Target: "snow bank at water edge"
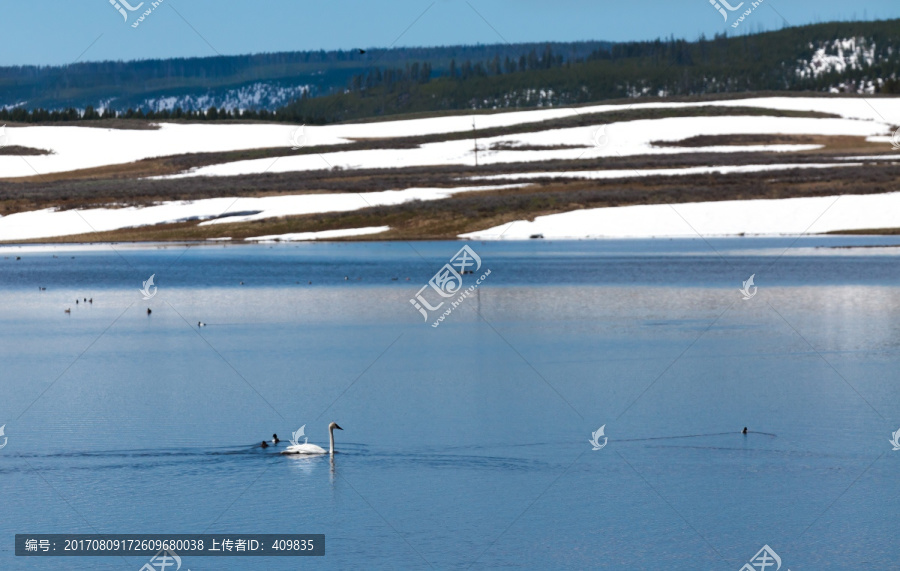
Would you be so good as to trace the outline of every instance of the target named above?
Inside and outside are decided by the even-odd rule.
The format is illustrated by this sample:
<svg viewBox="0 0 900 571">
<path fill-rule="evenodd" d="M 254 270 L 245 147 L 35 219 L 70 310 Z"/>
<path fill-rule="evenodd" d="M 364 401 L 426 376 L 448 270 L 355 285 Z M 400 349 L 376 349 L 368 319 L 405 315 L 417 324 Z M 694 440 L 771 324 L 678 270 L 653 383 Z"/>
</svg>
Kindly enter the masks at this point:
<svg viewBox="0 0 900 571">
<path fill-rule="evenodd" d="M 285 241 L 283 242 L 298 241 L 326 240 L 329 239 L 354 236 L 377 234 L 390 230 L 390 226 L 381 226 L 377 227 L 369 227 L 346 229 L 330 230 L 314 232 L 293 233 L 245 238 L 246 241 L 262 242 Z"/>
<path fill-rule="evenodd" d="M 668 205 L 644 205 L 590 209 L 538 217 L 532 222 L 521 220 L 484 230 L 465 234 L 459 237 L 477 240 L 517 240 L 539 235 L 547 239 L 631 238 L 753 235 L 790 235 L 827 233 L 832 231 L 900 228 L 900 192 L 874 195 L 844 195 L 823 197 L 687 203 Z"/>
<path fill-rule="evenodd" d="M 325 194 L 314 194 L 256 197 L 230 197 L 185 201 L 171 201 L 148 207 L 100 208 L 81 210 L 60 210 L 48 209 L 18 213 L 0 217 L 0 241 L 13 241 L 91 233 L 167 223 L 206 220 L 199 225 L 218 224 L 256 220 L 273 217 L 357 210 L 374 206 L 396 205 L 415 200 L 427 201 L 443 199 L 460 192 L 491 190 L 524 186 L 512 185 L 458 187 L 450 189 L 440 188 L 415 188 L 367 193 Z"/>
</svg>

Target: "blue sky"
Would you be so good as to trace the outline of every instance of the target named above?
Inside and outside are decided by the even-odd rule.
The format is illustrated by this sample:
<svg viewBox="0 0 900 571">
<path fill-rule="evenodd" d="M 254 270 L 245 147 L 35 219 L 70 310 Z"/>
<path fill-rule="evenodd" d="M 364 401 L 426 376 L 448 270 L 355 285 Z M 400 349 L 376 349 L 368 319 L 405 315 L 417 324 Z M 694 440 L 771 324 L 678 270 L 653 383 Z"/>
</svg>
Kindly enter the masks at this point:
<svg viewBox="0 0 900 571">
<path fill-rule="evenodd" d="M 735 15 L 750 7 L 750 0 L 737 12 L 729 13 L 728 24 L 708 0 L 468 0 L 393 0 L 387 3 L 370 0 L 333 0 L 319 3 L 311 0 L 164 0 L 136 29 L 130 26 L 151 4 L 149 0 L 136 12 L 127 11 L 128 24 L 108 0 L 81 0 L 77 2 L 5 2 L 1 31 L 4 48 L 0 54 L 0 65 L 41 64 L 66 64 L 74 61 L 123 60 L 319 49 L 350 49 L 356 47 L 409 46 L 538 41 L 567 41 L 593 39 L 619 41 L 674 36 L 694 39 L 704 32 L 708 36 L 726 31 L 730 34 L 781 28 L 783 18 L 792 25 L 845 19 L 880 19 L 900 17 L 900 2 L 883 0 L 851 2 L 844 0 L 764 0 L 735 32 L 729 25 Z M 125 0 L 136 7 L 139 0 Z M 728 0 L 734 7 L 740 1 Z"/>
</svg>

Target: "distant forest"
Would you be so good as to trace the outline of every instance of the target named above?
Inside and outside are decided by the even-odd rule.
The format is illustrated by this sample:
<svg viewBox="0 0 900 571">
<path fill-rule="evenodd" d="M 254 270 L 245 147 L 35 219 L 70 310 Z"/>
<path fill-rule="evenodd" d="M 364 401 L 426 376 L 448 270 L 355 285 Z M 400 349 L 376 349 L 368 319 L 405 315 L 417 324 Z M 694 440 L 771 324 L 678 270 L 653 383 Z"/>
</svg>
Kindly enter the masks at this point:
<svg viewBox="0 0 900 571">
<path fill-rule="evenodd" d="M 135 106 L 122 110 L 109 106 L 100 113 L 92 106 L 54 110 L 18 107 L 0 110 L 0 121 L 33 122 L 106 119 L 113 117 L 217 121 L 242 119 L 322 124 L 407 113 L 429 113 L 470 109 L 500 109 L 572 105 L 614 98 L 661 97 L 763 91 L 882 93 L 900 93 L 900 20 L 819 24 L 737 37 L 722 35 L 690 42 L 676 39 L 621 43 L 594 42 L 427 48 L 341 52 L 309 52 L 235 57 L 84 64 L 67 68 L 16 68 L 17 77 L 33 78 L 32 87 L 53 83 L 51 69 L 66 77 L 54 84 L 57 91 L 89 89 L 93 76 L 96 87 L 118 83 L 145 94 L 164 84 L 183 85 L 283 79 L 292 73 L 318 74 L 320 83 L 297 98 L 274 110 L 246 108 L 163 109 Z M 5 67 L 0 78 L 0 95 L 10 78 Z"/>
<path fill-rule="evenodd" d="M 676 39 L 608 44 L 581 58 L 566 58 L 549 47 L 515 59 L 496 57 L 480 61 L 452 62 L 446 73 L 424 80 L 398 70 L 387 77 L 381 69 L 353 79 L 345 93 L 299 99 L 277 112 L 283 120 L 313 124 L 405 113 L 471 109 L 493 109 L 571 105 L 616 98 L 663 97 L 765 91 L 783 91 L 900 93 L 900 20 L 820 24 L 736 37 L 721 35 L 692 42 Z M 826 55 L 836 55 L 835 41 L 854 39 L 855 65 L 830 66 L 815 54 L 824 46 Z M 846 58 L 852 50 L 840 48 Z"/>
<path fill-rule="evenodd" d="M 325 51 L 312 51 L 198 58 L 155 59 L 129 62 L 115 61 L 78 63 L 66 66 L 22 66 L 0 67 L 0 108 L 23 106 L 29 109 L 105 108 L 111 107 L 122 113 L 129 108 L 157 111 L 144 104 L 147 100 L 192 95 L 199 99 L 207 94 L 261 83 L 278 86 L 308 86 L 313 97 L 343 92 L 353 76 L 365 74 L 373 69 L 402 67 L 411 62 L 427 63 L 436 75 L 445 72 L 451 61 L 483 61 L 497 56 L 515 58 L 546 48 L 546 44 L 519 44 Z M 567 58 L 583 58 L 608 42 L 547 43 L 556 52 Z M 252 101 L 248 101 L 247 109 L 256 109 Z"/>
</svg>

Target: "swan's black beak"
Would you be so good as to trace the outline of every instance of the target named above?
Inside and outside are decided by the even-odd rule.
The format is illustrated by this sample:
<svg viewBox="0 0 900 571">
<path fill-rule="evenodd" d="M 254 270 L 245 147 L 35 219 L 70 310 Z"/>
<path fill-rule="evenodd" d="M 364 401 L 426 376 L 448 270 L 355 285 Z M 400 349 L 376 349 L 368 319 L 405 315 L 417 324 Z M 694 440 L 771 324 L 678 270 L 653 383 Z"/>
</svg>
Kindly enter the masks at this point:
<svg viewBox="0 0 900 571">
<path fill-rule="evenodd" d="M 339 425 L 335 424 L 335 428 L 339 430 L 343 430 Z"/>
</svg>

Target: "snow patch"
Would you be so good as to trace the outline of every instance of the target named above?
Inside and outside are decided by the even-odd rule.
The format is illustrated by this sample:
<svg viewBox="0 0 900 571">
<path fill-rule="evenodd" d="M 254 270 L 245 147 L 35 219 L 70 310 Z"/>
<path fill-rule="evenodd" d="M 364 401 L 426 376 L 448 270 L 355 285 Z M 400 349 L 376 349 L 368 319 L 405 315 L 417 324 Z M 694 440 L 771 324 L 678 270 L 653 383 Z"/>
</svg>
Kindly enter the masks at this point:
<svg viewBox="0 0 900 571">
<path fill-rule="evenodd" d="M 245 238 L 246 241 L 266 242 L 277 241 L 307 241 L 329 239 L 353 236 L 376 234 L 382 233 L 390 230 L 390 226 L 380 226 L 378 227 L 370 227 L 346 229 L 330 230 L 314 232 L 293 233 Z"/>
<path fill-rule="evenodd" d="M 641 238 L 662 237 L 688 238 L 702 236 L 765 235 L 792 235 L 825 233 L 836 231 L 900 228 L 900 192 L 874 195 L 845 195 L 821 197 L 685 203 L 670 205 L 643 205 L 589 209 L 538 217 L 532 222 L 520 220 L 485 230 L 460 235 L 460 238 L 479 240 L 518 240 L 540 235 L 547 239 Z"/>
<path fill-rule="evenodd" d="M 870 45 L 866 43 L 866 37 L 855 38 L 837 39 L 831 42 L 820 42 L 818 47 L 810 45 L 815 51 L 809 60 L 799 60 L 799 66 L 795 71 L 800 78 L 816 78 L 829 73 L 843 73 L 848 70 L 856 70 L 871 66 L 876 62 L 876 45 L 873 40 Z"/>
<path fill-rule="evenodd" d="M 0 240 L 12 241 L 100 232 L 189 220 L 207 220 L 199 225 L 223 224 L 284 216 L 351 211 L 376 206 L 394 205 L 416 200 L 426 201 L 446 198 L 456 193 L 519 187 L 525 184 L 478 186 L 450 188 L 415 188 L 368 193 L 316 194 L 252 197 L 229 197 L 184 201 L 170 201 L 147 207 L 103 208 L 80 210 L 64 210 L 48 209 L 18 213 L 0 217 Z M 229 212 L 246 212 L 247 214 L 228 216 Z"/>
</svg>

